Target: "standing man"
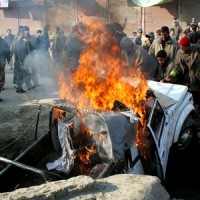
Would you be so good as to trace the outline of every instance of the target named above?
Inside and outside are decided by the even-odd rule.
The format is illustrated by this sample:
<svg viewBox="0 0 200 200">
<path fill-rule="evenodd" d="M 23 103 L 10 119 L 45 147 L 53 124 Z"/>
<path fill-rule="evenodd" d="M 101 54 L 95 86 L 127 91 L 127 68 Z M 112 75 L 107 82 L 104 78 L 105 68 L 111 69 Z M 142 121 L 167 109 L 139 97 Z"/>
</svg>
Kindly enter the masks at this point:
<svg viewBox="0 0 200 200">
<path fill-rule="evenodd" d="M 37 68 L 34 62 L 34 58 L 36 45 L 36 37 L 30 34 L 30 28 L 28 26 L 24 26 L 24 41 L 25 39 L 28 46 L 29 51 L 27 57 L 26 55 L 25 63 L 24 63 L 26 67 L 27 71 L 26 69 L 27 77 L 26 75 L 27 80 L 25 81 L 28 90 L 32 89 L 38 86 L 39 86 L 38 81 Z M 32 84 L 31 82 L 32 79 Z"/>
<path fill-rule="evenodd" d="M 136 45 L 141 46 L 142 46 L 142 38 L 141 40 L 143 31 L 141 28 L 139 28 L 136 33 L 136 36 L 133 41 Z"/>
<path fill-rule="evenodd" d="M 27 40 L 24 39 L 25 34 L 23 29 L 20 29 L 17 34 L 16 38 L 13 44 L 12 43 L 12 48 L 11 50 L 14 54 L 15 58 L 15 62 L 14 65 L 16 74 L 15 83 L 17 84 L 16 88 L 16 92 L 19 93 L 23 93 L 27 91 L 23 90 L 22 86 L 25 80 L 27 80 L 26 74 L 27 76 L 26 70 L 24 64 L 25 59 L 29 52 L 29 47 L 27 43 Z"/>
<path fill-rule="evenodd" d="M 191 26 L 191 31 L 188 35 L 188 37 L 190 40 L 191 44 L 195 44 L 199 43 L 200 39 L 200 35 L 198 31 L 197 30 L 197 25 L 193 24 Z"/>
<path fill-rule="evenodd" d="M 142 48 L 142 47 L 137 45 L 134 43 L 133 43 L 131 39 L 127 37 L 123 37 L 121 41 L 120 42 L 120 47 L 122 51 L 122 61 L 126 61 L 124 62 L 127 63 L 128 67 L 128 70 L 140 68 L 147 79 L 152 78 L 155 76 L 155 72 L 157 65 L 157 64 L 152 58 L 151 60 L 151 55 L 149 55 L 147 51 Z"/>
<path fill-rule="evenodd" d="M 150 47 L 153 42 L 155 38 L 154 36 L 154 32 L 149 32 L 144 36 L 148 39 L 144 41 L 146 42 L 145 43 L 142 47 L 148 52 Z"/>
<path fill-rule="evenodd" d="M 5 70 L 6 62 L 8 62 L 9 64 L 10 60 L 10 50 L 8 45 L 0 36 L 0 93 L 1 91 L 2 90 L 5 83 Z M 0 99 L 0 102 L 4 100 Z"/>
<path fill-rule="evenodd" d="M 163 50 L 165 50 L 169 59 L 169 60 L 173 62 L 175 59 L 176 54 L 179 48 L 178 43 L 178 42 L 174 40 L 170 37 L 169 28 L 167 26 L 163 26 L 162 28 L 161 26 L 161 34 L 160 38 L 156 39 L 152 44 L 149 50 L 149 54 L 155 55 L 153 56 L 155 57 L 157 55 L 158 51 Z"/>
<path fill-rule="evenodd" d="M 175 39 L 178 41 L 183 30 L 180 25 L 179 21 L 175 16 L 173 19 L 172 26 L 173 30 L 174 28 Z"/>
<path fill-rule="evenodd" d="M 41 62 L 40 60 L 41 64 L 40 73 L 42 75 L 47 75 L 49 71 L 49 67 L 51 64 L 51 58 L 49 52 L 50 44 L 49 33 L 50 25 L 48 24 L 47 23 L 44 27 L 44 28 L 40 36 L 39 43 L 37 44 L 37 48 L 40 54 Z M 44 66 L 41 66 L 42 65 Z"/>
<path fill-rule="evenodd" d="M 188 87 L 191 92 L 193 96 L 194 103 L 198 109 L 198 114 L 200 114 L 200 100 L 199 102 L 200 96 L 200 47 L 197 45 L 191 45 L 190 40 L 189 38 L 185 36 L 179 41 L 180 49 L 177 53 L 174 67 L 170 73 L 169 76 L 164 79 L 163 82 L 167 82 L 176 83 L 188 86 Z"/>
<path fill-rule="evenodd" d="M 79 23 L 73 26 L 69 36 L 67 37 L 63 50 L 64 62 L 66 65 L 70 73 L 72 74 L 75 72 L 79 65 L 79 62 L 80 56 L 83 50 L 83 48 L 85 44 L 82 40 L 82 36 L 84 31 L 85 31 L 85 26 L 83 23 Z"/>
<path fill-rule="evenodd" d="M 52 56 L 56 63 L 62 63 L 62 54 L 64 46 L 66 39 L 65 35 L 64 37 L 64 32 L 59 28 L 61 27 L 56 27 L 56 31 L 53 37 L 52 50 Z"/>
<path fill-rule="evenodd" d="M 7 33 L 5 37 L 4 38 L 4 39 L 8 45 L 10 50 L 11 46 L 11 45 L 13 41 L 14 37 L 14 35 L 12 33 L 11 29 L 7 29 Z M 13 68 L 14 64 L 14 57 L 10 52 L 10 70 L 13 70 L 14 66 Z"/>
</svg>

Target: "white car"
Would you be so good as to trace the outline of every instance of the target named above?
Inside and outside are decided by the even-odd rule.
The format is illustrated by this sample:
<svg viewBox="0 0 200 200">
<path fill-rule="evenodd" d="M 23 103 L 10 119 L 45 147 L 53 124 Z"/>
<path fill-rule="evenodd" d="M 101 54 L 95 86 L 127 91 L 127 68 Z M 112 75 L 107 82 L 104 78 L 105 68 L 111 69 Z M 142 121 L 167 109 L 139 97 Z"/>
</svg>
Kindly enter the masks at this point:
<svg viewBox="0 0 200 200">
<path fill-rule="evenodd" d="M 148 131 L 152 136 L 155 146 L 154 152 L 155 158 L 152 158 L 157 169 L 157 174 L 160 178 L 164 180 L 166 176 L 166 172 L 168 163 L 169 154 L 171 149 L 175 148 L 180 151 L 182 151 L 186 149 L 195 142 L 195 139 L 197 135 L 197 126 L 195 120 L 196 115 L 192 95 L 188 90 L 187 86 L 173 84 L 150 81 L 148 81 L 149 88 L 153 93 L 155 97 L 151 100 L 149 104 L 147 100 L 147 103 L 150 108 L 147 125 Z M 130 172 L 134 173 L 134 169 Z M 140 168 L 144 168 L 142 165 Z"/>
</svg>

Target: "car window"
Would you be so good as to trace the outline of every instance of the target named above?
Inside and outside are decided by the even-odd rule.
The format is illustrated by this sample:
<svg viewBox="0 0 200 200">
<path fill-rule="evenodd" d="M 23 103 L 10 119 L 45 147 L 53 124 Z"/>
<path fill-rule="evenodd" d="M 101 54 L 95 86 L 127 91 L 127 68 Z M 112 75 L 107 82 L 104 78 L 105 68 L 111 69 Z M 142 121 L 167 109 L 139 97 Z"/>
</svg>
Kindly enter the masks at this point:
<svg viewBox="0 0 200 200">
<path fill-rule="evenodd" d="M 156 101 L 155 104 L 156 104 L 154 108 L 154 113 L 153 111 L 152 116 L 150 122 L 151 129 L 152 129 L 156 139 L 159 141 L 160 137 L 161 137 L 162 129 L 163 122 L 164 118 L 164 112 L 158 101 Z"/>
<path fill-rule="evenodd" d="M 149 119 L 148 126 L 152 132 L 152 133 L 154 136 L 154 137 L 158 142 L 159 143 L 160 141 L 162 130 L 164 119 L 164 112 L 162 108 L 157 100 L 154 101 L 154 106 L 152 108 L 151 115 L 150 113 Z"/>
</svg>

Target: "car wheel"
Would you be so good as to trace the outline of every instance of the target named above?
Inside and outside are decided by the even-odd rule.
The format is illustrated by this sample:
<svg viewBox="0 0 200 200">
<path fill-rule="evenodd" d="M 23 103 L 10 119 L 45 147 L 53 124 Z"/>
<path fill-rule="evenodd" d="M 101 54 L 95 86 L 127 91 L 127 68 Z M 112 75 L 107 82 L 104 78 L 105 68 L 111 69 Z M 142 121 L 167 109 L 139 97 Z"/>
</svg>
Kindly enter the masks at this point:
<svg viewBox="0 0 200 200">
<path fill-rule="evenodd" d="M 177 145 L 177 149 L 179 150 L 183 150 L 187 149 L 194 140 L 195 137 L 197 132 L 196 125 L 194 120 L 189 118 L 188 120 L 187 118 L 183 125 L 178 139 Z"/>
</svg>

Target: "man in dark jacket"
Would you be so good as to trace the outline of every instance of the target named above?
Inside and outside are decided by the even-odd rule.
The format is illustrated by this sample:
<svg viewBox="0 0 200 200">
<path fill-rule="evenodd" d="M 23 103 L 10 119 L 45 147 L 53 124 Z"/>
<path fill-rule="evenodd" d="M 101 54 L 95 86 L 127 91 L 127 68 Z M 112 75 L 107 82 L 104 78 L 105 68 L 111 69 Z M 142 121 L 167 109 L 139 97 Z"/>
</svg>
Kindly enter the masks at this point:
<svg viewBox="0 0 200 200">
<path fill-rule="evenodd" d="M 5 70 L 6 62 L 8 62 L 9 64 L 10 60 L 10 50 L 8 45 L 0 36 L 0 93 L 1 91 L 2 90 L 5 83 Z M 1 102 L 3 100 L 1 99 L 0 99 Z"/>
<path fill-rule="evenodd" d="M 25 37 L 24 30 L 19 30 L 17 34 L 16 38 L 13 44 L 12 45 L 11 50 L 13 53 L 15 57 L 15 61 L 14 65 L 16 74 L 14 75 L 16 76 L 15 81 L 16 81 L 15 84 L 17 84 L 16 91 L 18 93 L 23 93 L 26 91 L 24 90 L 23 90 L 22 86 L 25 80 L 27 80 L 27 74 L 24 63 L 25 59 L 28 54 L 30 50 L 29 51 L 29 46 L 27 42 L 27 40 L 25 40 Z"/>
<path fill-rule="evenodd" d="M 123 37 L 121 41 L 120 42 L 120 47 L 122 51 L 122 61 L 125 61 L 128 65 L 128 69 L 139 68 L 140 68 L 141 72 L 145 75 L 145 78 L 151 79 L 155 76 L 155 72 L 157 65 L 157 64 L 153 57 L 150 55 L 148 53 L 145 49 L 140 46 L 136 45 L 131 39 L 127 37 Z"/>
<path fill-rule="evenodd" d="M 172 62 L 168 59 L 167 54 L 165 50 L 160 50 L 159 52 L 158 50 L 158 54 L 157 52 L 156 58 L 159 64 L 158 68 L 157 68 L 154 80 L 157 81 L 161 81 L 161 83 L 163 79 L 169 75 L 174 66 L 173 62 Z"/>
<path fill-rule="evenodd" d="M 4 39 L 8 45 L 10 50 L 11 47 L 11 43 L 12 44 L 14 38 L 14 34 L 13 36 L 11 29 L 7 29 L 7 33 L 5 37 L 4 38 Z M 14 57 L 10 52 L 10 70 L 13 70 L 14 66 Z"/>
<path fill-rule="evenodd" d="M 75 72 L 79 65 L 79 59 L 81 54 L 83 50 L 84 43 L 81 38 L 82 34 L 83 33 L 85 28 L 84 26 L 85 25 L 81 23 L 79 24 L 75 24 L 77 25 L 73 26 L 70 34 L 67 38 L 64 46 L 63 51 L 64 61 L 68 69 L 71 73 L 72 74 Z"/>
<path fill-rule="evenodd" d="M 200 47 L 197 45 L 191 45 L 189 37 L 184 36 L 179 42 L 180 49 L 177 53 L 175 61 L 175 65 L 173 69 L 171 71 L 168 77 L 167 77 L 162 81 L 167 82 L 178 83 L 184 85 L 188 86 L 188 87 L 190 91 L 193 95 L 194 103 L 198 109 L 199 114 L 200 112 L 200 100 L 199 102 L 200 94 Z"/>
</svg>

